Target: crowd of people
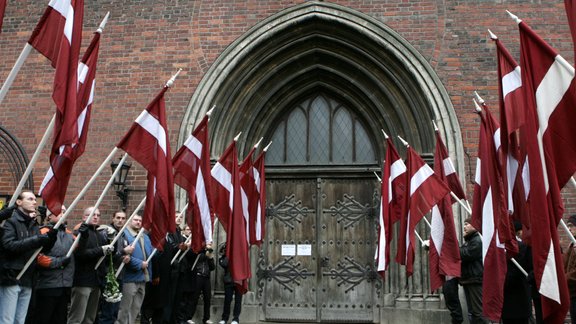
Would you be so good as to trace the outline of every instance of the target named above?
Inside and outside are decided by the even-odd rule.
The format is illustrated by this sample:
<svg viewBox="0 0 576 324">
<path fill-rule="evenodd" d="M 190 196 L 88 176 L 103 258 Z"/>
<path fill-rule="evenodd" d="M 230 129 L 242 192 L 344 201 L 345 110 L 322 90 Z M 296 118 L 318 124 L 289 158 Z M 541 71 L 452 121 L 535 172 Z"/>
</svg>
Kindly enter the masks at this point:
<svg viewBox="0 0 576 324">
<path fill-rule="evenodd" d="M 119 211 L 114 213 L 111 224 L 102 224 L 99 210 L 94 207 L 86 208 L 83 213 L 83 221 L 71 228 L 64 223 L 56 226 L 66 209 L 62 206 L 62 213 L 55 215 L 48 211 L 45 220 L 38 221 L 37 201 L 33 192 L 25 190 L 18 196 L 15 206 L 0 211 L 1 230 L 0 235 L 0 324 L 49 323 L 91 324 L 98 323 L 133 324 L 138 319 L 143 323 L 193 324 L 193 318 L 201 294 L 203 298 L 203 310 L 201 323 L 213 323 L 210 319 L 211 284 L 210 275 L 215 268 L 215 254 L 210 242 L 200 251 L 194 254 L 186 237 L 190 235 L 189 228 L 180 229 L 182 218 L 177 212 L 176 218 L 177 228 L 175 232 L 167 234 L 162 251 L 154 249 L 147 234 L 138 235 L 142 227 L 142 217 L 137 214 L 127 221 L 126 213 Z M 233 283 L 226 282 L 225 307 L 219 324 L 228 324 L 232 294 L 235 289 Z M 237 294 L 232 324 L 238 324 L 241 307 L 241 295 Z M 225 280 L 229 275 L 224 245 L 220 252 L 219 264 L 223 267 Z M 30 259 L 31 263 L 26 269 L 26 264 Z M 34 257 L 36 250 L 41 251 Z"/>
<path fill-rule="evenodd" d="M 443 292 L 446 304 L 451 316 L 451 322 L 455 324 L 464 323 L 464 318 L 458 292 L 458 284 L 463 287 L 467 309 L 467 316 L 470 324 L 490 323 L 483 316 L 482 289 L 483 279 L 482 240 L 480 233 L 472 226 L 470 217 L 463 222 L 463 236 L 464 240 L 460 247 L 461 265 L 461 278 L 450 278 L 443 284 Z M 508 260 L 506 276 L 504 287 L 504 298 L 501 316 L 501 324 L 514 324 L 543 323 L 539 294 L 535 286 L 534 275 L 532 268 L 532 259 L 530 249 L 522 240 L 522 225 L 518 222 L 514 223 L 519 252 L 514 256 L 514 260 Z"/>
</svg>

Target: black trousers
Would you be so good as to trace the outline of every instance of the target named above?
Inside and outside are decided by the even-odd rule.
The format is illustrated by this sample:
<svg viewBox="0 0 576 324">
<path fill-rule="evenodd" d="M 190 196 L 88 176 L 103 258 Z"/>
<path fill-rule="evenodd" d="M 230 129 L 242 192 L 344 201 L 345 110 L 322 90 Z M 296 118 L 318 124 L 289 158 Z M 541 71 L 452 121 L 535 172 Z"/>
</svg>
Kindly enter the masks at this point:
<svg viewBox="0 0 576 324">
<path fill-rule="evenodd" d="M 190 318 L 193 318 L 194 316 L 200 295 L 203 295 L 204 309 L 202 321 L 204 323 L 210 319 L 211 293 L 211 286 L 210 277 L 205 277 L 196 275 L 194 279 L 194 283 L 193 285 L 194 289 L 192 293 L 191 300 L 191 311 Z"/>
<path fill-rule="evenodd" d="M 453 278 L 445 282 L 443 286 L 443 292 L 446 306 L 450 312 L 452 324 L 458 324 L 463 323 L 463 315 L 458 292 L 459 286 L 457 278 Z"/>
<path fill-rule="evenodd" d="M 488 322 L 482 315 L 482 283 L 475 283 L 473 284 L 467 284 L 463 285 L 465 293 L 468 310 L 470 317 L 470 324 L 483 324 Z"/>
<path fill-rule="evenodd" d="M 225 321 L 228 321 L 230 313 L 231 303 L 234 295 L 234 299 L 233 320 L 239 321 L 239 317 L 241 312 L 242 302 L 242 294 L 236 289 L 234 284 L 225 284 L 225 296 L 224 300 L 223 311 L 221 319 Z"/>
<path fill-rule="evenodd" d="M 57 324 L 61 323 L 63 324 L 67 323 L 67 319 L 68 305 L 70 301 L 71 288 L 50 288 L 48 289 L 38 289 L 35 291 L 37 299 L 34 312 L 34 319 L 33 323 L 44 324 Z"/>
</svg>

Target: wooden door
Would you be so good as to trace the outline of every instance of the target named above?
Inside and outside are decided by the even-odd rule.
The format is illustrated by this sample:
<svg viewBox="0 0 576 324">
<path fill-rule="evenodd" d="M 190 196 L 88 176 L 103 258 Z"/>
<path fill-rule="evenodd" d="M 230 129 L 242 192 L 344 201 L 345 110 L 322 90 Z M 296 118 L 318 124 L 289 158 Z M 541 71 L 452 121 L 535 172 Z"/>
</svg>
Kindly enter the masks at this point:
<svg viewBox="0 0 576 324">
<path fill-rule="evenodd" d="M 263 288 L 263 308 L 266 319 L 279 321 L 338 322 L 373 322 L 374 288 L 377 279 L 373 270 L 376 229 L 374 201 L 376 181 L 358 178 L 310 178 L 312 179 L 268 180 L 267 240 L 264 246 L 264 257 L 259 266 L 258 278 Z"/>
</svg>

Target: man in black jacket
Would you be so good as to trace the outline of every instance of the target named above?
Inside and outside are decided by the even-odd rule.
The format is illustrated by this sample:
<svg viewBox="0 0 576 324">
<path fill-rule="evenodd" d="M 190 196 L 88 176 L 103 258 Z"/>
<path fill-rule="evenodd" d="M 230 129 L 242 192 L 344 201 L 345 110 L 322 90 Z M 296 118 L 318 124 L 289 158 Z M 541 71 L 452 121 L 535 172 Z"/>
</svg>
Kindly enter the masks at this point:
<svg viewBox="0 0 576 324">
<path fill-rule="evenodd" d="M 100 293 L 100 288 L 103 282 L 107 269 L 105 262 L 95 271 L 95 265 L 102 256 L 110 254 L 114 251 L 114 247 L 108 244 L 106 233 L 102 233 L 98 231 L 98 227 L 100 220 L 100 210 L 89 207 L 84 210 L 83 220 L 86 221 L 89 215 L 93 212 L 93 217 L 88 225 L 84 221 L 78 229 L 78 234 L 80 238 L 78 246 L 74 252 L 75 264 L 75 270 L 74 279 L 71 296 L 71 303 L 68 318 L 68 324 L 93 323 L 96 317 L 98 308 Z"/>
<path fill-rule="evenodd" d="M 471 224 L 471 219 L 467 218 L 464 222 L 464 243 L 460 246 L 461 264 L 461 272 L 460 283 L 464 289 L 467 305 L 471 318 L 470 320 L 471 324 L 480 323 L 488 323 L 482 316 L 482 286 L 483 274 L 482 251 L 482 240 L 479 233 Z"/>
<path fill-rule="evenodd" d="M 58 231 L 52 230 L 45 234 L 40 234 L 38 225 L 36 221 L 36 196 L 30 190 L 24 190 L 18 197 L 16 201 L 16 207 L 10 218 L 6 220 L 1 229 L 0 258 L 0 310 L 0 324 L 24 323 L 32 292 L 33 275 L 36 270 L 36 264 L 35 257 L 32 263 L 19 279 L 16 278 L 27 262 L 38 248 L 42 248 L 46 251 L 50 250 L 56 241 Z"/>
<path fill-rule="evenodd" d="M 35 297 L 36 303 L 30 309 L 28 313 L 30 323 L 41 324 L 66 323 L 68 307 L 74 275 L 74 269 L 73 256 L 66 256 L 72 246 L 75 239 L 71 232 L 66 228 L 66 224 L 61 224 L 58 229 L 57 242 L 49 252 L 39 254 L 37 258 L 38 268 L 38 281 L 35 292 Z M 61 213 L 57 215 L 47 212 L 47 216 L 49 224 L 39 229 L 41 233 L 46 233 L 50 231 L 63 215 L 66 210 L 65 206 L 62 206 Z"/>
</svg>

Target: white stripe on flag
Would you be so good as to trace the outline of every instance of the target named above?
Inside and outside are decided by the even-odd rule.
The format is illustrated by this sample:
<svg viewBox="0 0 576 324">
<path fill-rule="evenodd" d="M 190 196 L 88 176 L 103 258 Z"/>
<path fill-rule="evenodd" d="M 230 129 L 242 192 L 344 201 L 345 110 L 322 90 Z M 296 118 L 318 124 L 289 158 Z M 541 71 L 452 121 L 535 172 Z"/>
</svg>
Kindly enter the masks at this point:
<svg viewBox="0 0 576 324">
<path fill-rule="evenodd" d="M 258 194 L 256 222 L 255 231 L 255 240 L 257 241 L 261 241 L 262 239 L 262 221 L 261 223 L 262 216 L 260 192 L 260 182 L 261 180 L 259 172 L 257 168 L 252 167 L 255 185 L 256 185 L 256 190 Z"/>
<path fill-rule="evenodd" d="M 242 188 L 241 188 L 242 208 L 243 215 L 245 219 L 246 223 L 246 236 L 247 242 L 250 242 L 249 227 L 249 221 L 248 202 L 248 198 L 246 193 L 244 189 Z"/>
<path fill-rule="evenodd" d="M 446 176 L 447 176 L 456 172 L 456 171 L 450 158 L 448 157 L 443 160 L 443 167 L 445 175 Z"/>
<path fill-rule="evenodd" d="M 389 194 L 388 197 L 389 202 L 391 201 L 393 197 L 392 192 L 393 192 L 392 187 L 392 183 L 397 177 L 406 172 L 406 167 L 404 163 L 401 159 L 397 159 L 390 167 L 390 176 L 388 182 L 388 190 Z"/>
<path fill-rule="evenodd" d="M 537 137 L 540 153 L 544 182 L 546 193 L 549 191 L 549 184 L 546 161 L 544 153 L 542 138 L 547 129 L 550 117 L 564 96 L 571 84 L 574 77 L 574 70 L 559 54 L 555 59 L 554 63 L 551 65 L 536 91 L 536 100 L 539 128 Z"/>
<path fill-rule="evenodd" d="M 200 168 L 197 175 L 195 192 L 200 213 L 201 222 L 206 243 L 210 243 L 213 242 L 212 233 L 212 226 L 209 207 L 205 185 L 201 168 Z"/>
<path fill-rule="evenodd" d="M 482 262 L 484 263 L 491 242 L 495 233 L 494 212 L 493 207 L 492 194 L 492 190 L 490 186 L 487 193 L 484 201 L 482 205 Z"/>
<path fill-rule="evenodd" d="M 145 109 L 138 117 L 135 122 L 142 126 L 146 131 L 156 138 L 158 144 L 161 148 L 166 156 L 166 138 L 167 138 L 165 130 L 157 119 L 153 116 Z"/>
<path fill-rule="evenodd" d="M 502 86 L 503 98 L 505 98 L 508 94 L 521 87 L 522 85 L 521 74 L 521 70 L 519 65 L 515 69 L 502 77 Z"/>
<path fill-rule="evenodd" d="M 444 223 L 438 207 L 436 204 L 432 209 L 431 224 L 430 234 L 436 248 L 439 257 L 441 254 L 445 231 Z"/>
<path fill-rule="evenodd" d="M 480 187 L 481 185 L 481 160 L 482 159 L 478 158 L 477 159 L 475 174 L 475 181 Z"/>
<path fill-rule="evenodd" d="M 213 178 L 217 180 L 217 182 L 221 184 L 229 193 L 229 206 L 230 210 L 233 210 L 233 193 L 231 173 L 220 163 L 218 161 L 213 168 L 211 172 Z"/>
<path fill-rule="evenodd" d="M 550 246 L 546 262 L 543 271 L 539 293 L 546 297 L 555 301 L 560 304 L 561 303 L 560 296 L 559 285 L 557 275 L 555 257 L 554 248 L 554 244 L 551 238 Z"/>
<path fill-rule="evenodd" d="M 428 178 L 434 174 L 433 170 L 426 164 L 425 164 L 412 176 L 410 186 L 411 191 L 410 192 L 410 197 Z"/>
<path fill-rule="evenodd" d="M 191 135 L 187 140 L 184 145 L 199 159 L 201 159 L 202 149 L 202 144 L 195 136 Z"/>
<path fill-rule="evenodd" d="M 383 210 L 382 205 L 380 209 L 379 222 L 380 229 L 379 238 L 379 242 L 376 253 L 375 258 L 377 258 L 378 262 L 377 267 L 377 271 L 383 271 L 385 270 L 386 258 L 385 254 L 386 248 L 386 239 L 385 226 L 383 218 Z"/>
<path fill-rule="evenodd" d="M 39 195 L 41 195 L 45 187 L 53 177 L 54 175 L 52 167 L 50 166 L 49 170 L 48 170 L 46 175 L 41 184 L 39 191 Z"/>
</svg>

